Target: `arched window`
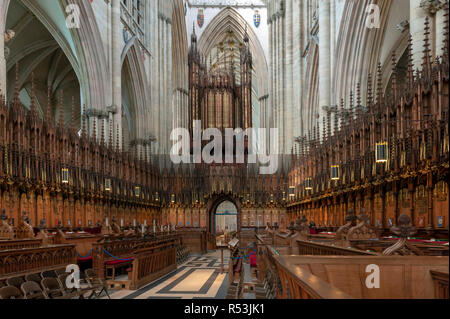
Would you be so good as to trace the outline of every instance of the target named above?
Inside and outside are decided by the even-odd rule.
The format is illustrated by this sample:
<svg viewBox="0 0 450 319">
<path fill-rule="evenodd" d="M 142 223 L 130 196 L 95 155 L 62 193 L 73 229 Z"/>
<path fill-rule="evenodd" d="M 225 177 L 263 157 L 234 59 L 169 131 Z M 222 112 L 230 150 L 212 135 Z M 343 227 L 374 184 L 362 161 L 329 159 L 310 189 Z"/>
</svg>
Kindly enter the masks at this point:
<svg viewBox="0 0 450 319">
<path fill-rule="evenodd" d="M 126 27 L 127 32 L 131 33 L 131 36 L 136 36 L 142 44 L 145 44 L 145 7 L 146 1 L 142 0 L 122 0 L 121 13 L 122 20 Z"/>
</svg>

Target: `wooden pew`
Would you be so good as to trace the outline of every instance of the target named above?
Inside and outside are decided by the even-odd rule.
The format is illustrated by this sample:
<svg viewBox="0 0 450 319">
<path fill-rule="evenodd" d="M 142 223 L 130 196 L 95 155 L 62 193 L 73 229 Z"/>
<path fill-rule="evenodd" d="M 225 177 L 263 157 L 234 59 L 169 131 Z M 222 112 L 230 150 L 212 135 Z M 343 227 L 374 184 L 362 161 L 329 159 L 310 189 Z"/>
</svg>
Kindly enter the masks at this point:
<svg viewBox="0 0 450 319">
<path fill-rule="evenodd" d="M 283 289 L 282 298 L 304 298 L 304 281 L 301 276 L 311 275 L 316 276 L 333 287 L 355 298 L 362 299 L 426 299 L 441 298 L 435 292 L 435 285 L 430 271 L 448 272 L 449 262 L 448 258 L 444 257 L 394 256 L 273 256 L 279 270 Z M 377 265 L 380 270 L 380 287 L 376 289 L 370 289 L 365 285 L 367 276 L 366 269 L 367 265 Z M 311 291 L 307 289 L 307 297 L 311 296 Z M 323 290 L 315 292 L 323 295 Z"/>
<path fill-rule="evenodd" d="M 75 245 L 77 255 L 77 259 L 79 262 L 82 261 L 92 260 L 92 256 L 93 244 L 100 241 L 105 237 L 102 235 L 93 235 L 86 233 L 65 233 L 60 230 L 58 230 L 56 235 L 53 238 L 53 242 L 56 244 L 71 244 Z"/>
<path fill-rule="evenodd" d="M 182 242 L 188 249 L 192 253 L 204 254 L 207 253 L 208 245 L 208 239 L 206 229 L 192 228 L 179 228 L 176 232 L 181 238 Z"/>
<path fill-rule="evenodd" d="M 448 268 L 446 272 L 431 270 L 430 273 L 434 282 L 435 290 L 435 294 L 436 298 L 441 299 L 449 299 L 449 277 Z"/>
<path fill-rule="evenodd" d="M 27 248 L 38 248 L 42 246 L 42 240 L 40 239 L 20 239 L 22 240 L 16 239 L 12 239 L 14 240 L 0 240 L 0 251 L 7 250 L 15 250 Z"/>
<path fill-rule="evenodd" d="M 344 256 L 355 255 L 371 255 L 375 256 L 379 254 L 356 249 L 350 248 L 345 248 L 321 243 L 317 243 L 300 240 L 296 240 L 297 250 L 294 254 L 297 255 L 340 255 Z"/>
<path fill-rule="evenodd" d="M 0 251 L 0 279 L 17 276 L 48 270 L 63 268 L 70 264 L 76 264 L 76 260 L 75 245 L 51 245 L 53 246 L 34 248 L 29 248 L 14 250 L 10 250 Z"/>
<path fill-rule="evenodd" d="M 135 252 L 134 259 L 132 265 L 131 281 L 129 287 L 132 290 L 136 290 L 157 279 L 177 269 L 176 253 L 177 245 L 175 241 L 171 241 L 163 244 L 148 248 L 143 249 Z"/>
<path fill-rule="evenodd" d="M 92 255 L 93 259 L 93 268 L 99 277 L 103 279 L 106 277 L 106 266 L 114 266 L 114 268 L 121 267 L 132 263 L 135 257 L 135 252 L 141 249 L 151 248 L 165 243 L 174 242 L 177 246 L 180 245 L 180 238 L 178 234 L 173 234 L 147 239 L 122 239 L 93 243 L 93 251 Z"/>
</svg>

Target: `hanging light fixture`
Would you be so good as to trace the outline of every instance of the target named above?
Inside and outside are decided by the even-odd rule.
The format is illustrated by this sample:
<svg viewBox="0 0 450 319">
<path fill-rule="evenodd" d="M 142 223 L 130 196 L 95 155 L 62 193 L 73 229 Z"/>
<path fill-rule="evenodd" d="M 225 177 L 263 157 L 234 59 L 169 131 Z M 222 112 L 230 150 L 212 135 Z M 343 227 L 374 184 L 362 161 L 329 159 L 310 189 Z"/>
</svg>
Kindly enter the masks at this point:
<svg viewBox="0 0 450 319">
<path fill-rule="evenodd" d="M 295 186 L 290 186 L 289 189 L 289 197 L 293 198 L 294 196 L 295 198 Z"/>
<path fill-rule="evenodd" d="M 111 179 L 107 178 L 105 180 L 105 191 L 110 192 L 111 190 Z"/>
<path fill-rule="evenodd" d="M 157 191 L 155 194 L 155 201 L 158 202 L 159 202 L 160 198 L 159 199 L 159 194 Z"/>
<path fill-rule="evenodd" d="M 340 166 L 338 165 L 334 165 L 332 166 L 331 167 L 331 180 L 339 180 L 340 178 L 340 173 L 339 175 L 340 171 L 339 173 Z"/>
<path fill-rule="evenodd" d="M 311 178 L 307 178 L 305 181 L 305 190 L 310 190 L 314 189 L 312 187 L 312 180 Z"/>
<path fill-rule="evenodd" d="M 386 163 L 388 160 L 388 143 L 386 142 L 381 142 L 376 144 L 376 163 Z"/>
<path fill-rule="evenodd" d="M 69 172 L 68 168 L 63 168 L 61 173 L 62 175 L 61 177 L 63 185 L 64 184 L 68 184 L 69 182 Z"/>
<path fill-rule="evenodd" d="M 135 197 L 140 197 L 140 188 L 141 187 L 137 186 L 135 188 Z"/>
<path fill-rule="evenodd" d="M 171 197 L 171 202 L 174 203 L 175 203 L 176 199 L 175 194 L 172 194 Z"/>
</svg>

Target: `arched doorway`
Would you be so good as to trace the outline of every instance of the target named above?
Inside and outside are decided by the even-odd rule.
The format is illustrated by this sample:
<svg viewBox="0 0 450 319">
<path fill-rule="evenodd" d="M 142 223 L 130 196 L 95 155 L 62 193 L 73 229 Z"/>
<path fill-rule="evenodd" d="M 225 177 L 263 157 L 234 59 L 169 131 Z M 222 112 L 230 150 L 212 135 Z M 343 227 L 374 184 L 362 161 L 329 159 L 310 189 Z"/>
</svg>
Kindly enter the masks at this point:
<svg viewBox="0 0 450 319">
<path fill-rule="evenodd" d="M 225 232 L 225 230 L 228 232 L 238 231 L 238 214 L 237 207 L 230 201 L 224 201 L 218 205 L 214 214 L 214 229 L 216 234 L 221 234 Z"/>
<path fill-rule="evenodd" d="M 220 196 L 215 198 L 210 201 L 207 209 L 209 220 L 208 227 L 208 231 L 213 234 L 222 234 L 226 226 L 228 226 L 228 231 L 240 231 L 240 208 L 241 208 L 239 200 L 235 199 L 234 197 L 224 196 Z"/>
</svg>

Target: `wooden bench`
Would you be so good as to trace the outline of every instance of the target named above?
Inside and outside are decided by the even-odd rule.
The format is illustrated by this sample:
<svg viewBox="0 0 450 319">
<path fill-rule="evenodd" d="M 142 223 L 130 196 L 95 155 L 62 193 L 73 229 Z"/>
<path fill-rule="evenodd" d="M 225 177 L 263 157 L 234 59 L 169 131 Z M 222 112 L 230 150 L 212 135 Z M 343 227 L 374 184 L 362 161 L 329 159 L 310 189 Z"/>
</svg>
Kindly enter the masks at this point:
<svg viewBox="0 0 450 319">
<path fill-rule="evenodd" d="M 206 229 L 200 228 L 180 228 L 175 232 L 181 239 L 182 244 L 186 246 L 190 252 L 190 253 L 194 253 L 203 254 L 207 253 L 208 245 L 208 239 Z"/>
<path fill-rule="evenodd" d="M 55 269 L 59 269 L 70 264 L 76 264 L 76 260 L 75 245 L 53 245 L 48 247 L 30 248 L 20 249 L 16 250 L 0 251 L 0 280 L 3 279 L 42 271 L 44 269 L 52 270 Z"/>
<path fill-rule="evenodd" d="M 0 240 L 0 251 L 9 250 L 14 250 L 28 248 L 38 248 L 42 246 L 42 239 L 14 239 L 12 240 Z"/>
<path fill-rule="evenodd" d="M 176 254 L 177 246 L 177 242 L 168 242 L 153 247 L 144 249 L 136 252 L 135 257 L 132 264 L 130 288 L 132 290 L 136 290 L 157 279 L 177 269 L 177 258 Z"/>
<path fill-rule="evenodd" d="M 155 247 L 169 243 L 177 247 L 180 243 L 180 237 L 174 234 L 169 236 L 162 236 L 159 238 L 154 238 L 146 240 L 140 239 L 132 239 L 114 240 L 106 242 L 93 243 L 93 251 L 92 255 L 93 259 L 93 268 L 97 275 L 101 278 L 109 277 L 115 279 L 115 270 L 118 268 L 129 267 L 135 259 L 136 252 L 143 249 L 151 249 Z M 113 271 L 113 275 L 109 276 L 107 273 L 108 269 Z"/>
<path fill-rule="evenodd" d="M 440 272 L 448 272 L 449 262 L 448 257 L 392 256 L 274 256 L 280 275 L 283 288 L 283 298 L 297 298 L 310 297 L 315 294 L 332 297 L 338 290 L 344 294 L 359 299 L 426 299 L 441 298 L 436 293 L 431 271 Z M 368 265 L 378 265 L 380 272 L 380 288 L 369 289 L 366 285 L 366 279 L 370 273 L 366 273 Z M 304 287 L 306 278 L 314 278 L 310 276 L 315 276 L 314 280 L 321 283 L 321 287 L 309 286 Z M 333 290 L 333 294 L 329 294 Z"/>
</svg>

